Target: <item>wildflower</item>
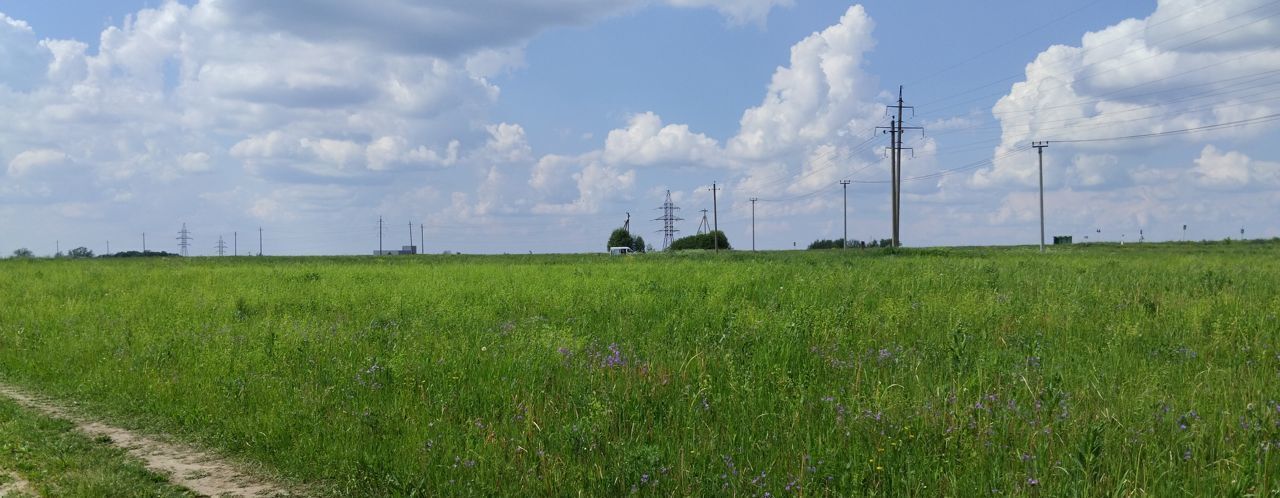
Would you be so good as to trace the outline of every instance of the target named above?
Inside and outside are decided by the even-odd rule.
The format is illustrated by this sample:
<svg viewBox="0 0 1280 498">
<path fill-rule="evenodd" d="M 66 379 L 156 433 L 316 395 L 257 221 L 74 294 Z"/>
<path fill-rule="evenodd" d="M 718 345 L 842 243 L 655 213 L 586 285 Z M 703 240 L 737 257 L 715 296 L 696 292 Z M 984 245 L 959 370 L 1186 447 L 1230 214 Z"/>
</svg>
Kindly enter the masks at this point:
<svg viewBox="0 0 1280 498">
<path fill-rule="evenodd" d="M 885 349 L 881 348 L 878 353 L 878 360 L 882 362 L 892 359 L 893 355 L 889 349 Z"/>
<path fill-rule="evenodd" d="M 610 351 L 610 355 L 603 360 L 602 366 L 608 368 L 612 368 L 624 366 L 626 363 L 623 357 L 618 344 L 614 343 L 608 346 L 608 350 Z"/>
<path fill-rule="evenodd" d="M 641 479 L 641 484 L 646 484 L 649 482 L 650 478 L 649 474 L 645 473 L 647 474 L 642 474 Z"/>
<path fill-rule="evenodd" d="M 1182 457 L 1184 461 L 1189 461 L 1192 457 L 1192 453 L 1190 449 L 1189 448 L 1184 451 Z"/>
<path fill-rule="evenodd" d="M 1027 485 L 1033 487 L 1040 485 L 1040 481 L 1034 477 L 1028 477 L 1026 481 Z"/>
</svg>

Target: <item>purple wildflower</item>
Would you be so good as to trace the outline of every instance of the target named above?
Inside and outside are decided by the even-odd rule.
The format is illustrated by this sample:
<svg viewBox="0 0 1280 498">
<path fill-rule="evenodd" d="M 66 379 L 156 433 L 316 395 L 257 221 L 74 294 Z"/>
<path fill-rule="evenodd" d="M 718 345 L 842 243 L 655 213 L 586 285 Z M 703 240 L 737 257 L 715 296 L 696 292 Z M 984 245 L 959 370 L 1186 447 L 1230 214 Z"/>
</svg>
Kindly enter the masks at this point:
<svg viewBox="0 0 1280 498">
<path fill-rule="evenodd" d="M 610 355 L 603 360 L 602 367 L 611 368 L 625 366 L 626 362 L 622 355 L 620 348 L 617 343 L 613 343 L 608 346 L 608 350 L 610 351 Z"/>
<path fill-rule="evenodd" d="M 1033 487 L 1040 485 L 1040 481 L 1034 477 L 1028 477 L 1026 481 L 1027 485 Z"/>
</svg>

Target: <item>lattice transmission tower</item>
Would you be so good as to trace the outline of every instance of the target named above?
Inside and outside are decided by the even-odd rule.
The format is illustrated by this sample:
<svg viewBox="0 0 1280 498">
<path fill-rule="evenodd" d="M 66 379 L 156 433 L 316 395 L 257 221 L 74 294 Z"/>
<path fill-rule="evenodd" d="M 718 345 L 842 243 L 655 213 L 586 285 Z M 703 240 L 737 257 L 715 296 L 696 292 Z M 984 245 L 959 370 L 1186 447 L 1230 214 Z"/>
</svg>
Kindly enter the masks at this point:
<svg viewBox="0 0 1280 498">
<path fill-rule="evenodd" d="M 675 214 L 680 208 L 675 206 L 672 201 L 669 189 L 666 194 L 665 202 L 659 208 L 663 213 L 661 217 L 654 220 L 663 222 L 663 227 L 659 232 L 664 233 L 663 250 L 667 250 L 674 241 L 674 236 L 678 231 L 675 227 L 675 222 L 684 220 Z"/>
<path fill-rule="evenodd" d="M 182 228 L 179 232 L 178 238 L 180 251 L 181 256 L 188 256 L 188 250 L 193 239 L 184 222 Z"/>
<path fill-rule="evenodd" d="M 227 245 L 220 234 L 216 247 L 218 257 L 219 256 L 225 256 Z"/>
</svg>

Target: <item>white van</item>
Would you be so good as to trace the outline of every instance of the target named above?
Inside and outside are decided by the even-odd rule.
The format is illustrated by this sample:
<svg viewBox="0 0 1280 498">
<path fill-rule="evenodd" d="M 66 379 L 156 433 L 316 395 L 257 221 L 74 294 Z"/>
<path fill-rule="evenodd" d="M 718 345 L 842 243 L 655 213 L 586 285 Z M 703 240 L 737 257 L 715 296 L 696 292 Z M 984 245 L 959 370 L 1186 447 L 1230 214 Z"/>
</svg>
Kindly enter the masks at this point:
<svg viewBox="0 0 1280 498">
<path fill-rule="evenodd" d="M 630 247 L 620 246 L 618 247 L 610 247 L 609 252 L 611 256 L 617 256 L 629 254 L 633 251 Z"/>
</svg>

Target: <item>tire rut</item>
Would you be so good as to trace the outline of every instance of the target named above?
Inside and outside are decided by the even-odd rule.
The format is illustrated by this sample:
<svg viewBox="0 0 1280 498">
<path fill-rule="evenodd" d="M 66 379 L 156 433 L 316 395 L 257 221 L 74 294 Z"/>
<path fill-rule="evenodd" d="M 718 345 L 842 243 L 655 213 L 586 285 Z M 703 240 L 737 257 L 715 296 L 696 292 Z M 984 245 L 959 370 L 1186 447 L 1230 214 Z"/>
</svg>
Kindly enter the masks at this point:
<svg viewBox="0 0 1280 498">
<path fill-rule="evenodd" d="M 140 460 L 151 470 L 169 477 L 171 482 L 203 496 L 222 497 L 260 497 L 299 496 L 283 486 L 246 471 L 225 459 L 208 452 L 185 445 L 162 440 L 156 437 L 117 427 L 87 418 L 57 402 L 9 385 L 0 384 L 0 394 L 13 400 L 23 406 L 52 417 L 70 421 L 83 433 L 92 438 L 109 440 L 112 445 L 123 449 L 130 455 Z M 0 489 L 0 498 L 6 494 L 5 489 Z"/>
</svg>

